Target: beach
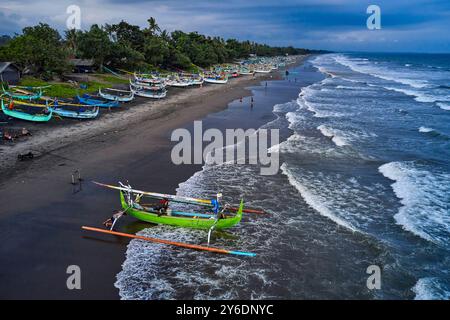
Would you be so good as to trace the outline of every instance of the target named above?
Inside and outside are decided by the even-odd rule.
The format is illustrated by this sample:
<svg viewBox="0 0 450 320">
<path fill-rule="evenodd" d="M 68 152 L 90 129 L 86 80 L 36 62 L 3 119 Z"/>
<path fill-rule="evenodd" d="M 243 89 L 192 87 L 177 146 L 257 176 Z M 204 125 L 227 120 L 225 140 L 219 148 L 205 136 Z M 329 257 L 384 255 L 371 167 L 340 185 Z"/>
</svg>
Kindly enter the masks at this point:
<svg viewBox="0 0 450 320">
<path fill-rule="evenodd" d="M 160 106 L 133 118 L 133 110 L 108 114 L 97 123 L 110 122 L 106 130 L 91 131 L 87 134 L 53 138 L 56 146 L 32 161 L 22 162 L 1 180 L 0 191 L 4 200 L 0 215 L 0 253 L 2 258 L 0 298 L 21 298 L 160 300 L 201 299 L 449 299 L 448 257 L 449 129 L 448 97 L 445 85 L 449 69 L 447 56 L 435 55 L 433 64 L 429 64 L 427 55 L 407 55 L 338 53 L 311 56 L 288 68 L 289 76 L 283 70 L 255 79 L 232 81 L 226 86 L 211 86 L 190 90 L 154 104 Z M 236 204 L 243 198 L 246 207 L 264 210 L 268 215 L 244 215 L 240 224 L 228 231 L 214 232 L 211 239 L 214 247 L 256 253 L 253 258 L 211 254 L 83 231 L 81 225 L 99 227 L 120 206 L 118 193 L 95 185 L 92 180 L 116 185 L 120 181 L 139 189 L 212 200 L 217 192 L 223 193 L 225 203 Z M 202 120 L 203 129 L 278 129 L 281 141 L 268 149 L 279 154 L 279 171 L 273 175 L 260 175 L 261 165 L 232 163 L 176 166 L 171 162 L 171 131 L 182 127 L 192 133 L 194 120 Z M 118 231 L 174 241 L 203 245 L 207 243 L 206 231 L 142 223 L 127 215 L 115 226 Z M 68 290 L 66 269 L 71 264 L 81 268 L 81 290 Z M 378 267 L 382 274 L 381 289 L 367 287 L 369 271 Z M 83 181 L 73 187 L 70 182 L 74 170 L 80 170 Z M 57 147 L 62 138 L 72 140 L 69 144 Z M 170 204 L 181 211 L 190 206 Z"/>
<path fill-rule="evenodd" d="M 3 243 L 1 250 L 2 260 L 0 297 L 6 299 L 22 298 L 29 299 L 118 299 L 119 295 L 114 285 L 116 275 L 120 272 L 128 240 L 86 233 L 80 229 L 82 225 L 99 226 L 118 208 L 118 197 L 116 193 L 104 190 L 92 184 L 92 180 L 114 183 L 118 181 L 137 181 L 140 188 L 161 192 L 174 193 L 179 183 L 185 181 L 202 167 L 198 165 L 174 166 L 169 158 L 171 149 L 170 132 L 176 128 L 188 126 L 194 121 L 224 109 L 229 102 L 249 95 L 250 91 L 246 88 L 266 81 L 280 79 L 281 73 L 274 72 L 268 75 L 256 74 L 256 78 L 246 77 L 235 78 L 226 85 L 210 85 L 195 89 L 177 90 L 176 94 L 164 100 L 136 105 L 123 112 L 116 112 L 104 115 L 99 121 L 80 122 L 69 126 L 51 126 L 38 130 L 31 138 L 8 147 L 2 147 L 2 175 L 0 190 L 5 201 L 0 214 L 0 239 Z M 66 286 L 66 270 L 69 265 L 79 265 L 82 273 L 82 290 L 68 290 Z M 145 224 L 127 221 L 123 231 L 133 233 L 144 228 Z M 31 161 L 16 162 L 17 154 L 31 151 L 39 156 Z M 71 175 L 78 169 L 81 173 L 81 187 L 71 185 Z M 234 127 L 232 122 L 226 126 Z"/>
</svg>

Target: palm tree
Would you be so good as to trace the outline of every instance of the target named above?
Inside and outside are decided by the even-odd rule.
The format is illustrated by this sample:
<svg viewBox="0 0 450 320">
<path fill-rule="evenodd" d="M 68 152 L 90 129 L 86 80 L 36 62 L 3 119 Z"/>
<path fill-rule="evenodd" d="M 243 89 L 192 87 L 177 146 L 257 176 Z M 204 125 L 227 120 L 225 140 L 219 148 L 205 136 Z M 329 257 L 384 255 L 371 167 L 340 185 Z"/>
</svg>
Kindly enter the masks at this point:
<svg viewBox="0 0 450 320">
<path fill-rule="evenodd" d="M 71 55 L 75 56 L 77 52 L 78 47 L 78 43 L 80 31 L 75 29 L 70 29 L 65 32 L 66 43 L 68 48 L 69 48 Z"/>
<path fill-rule="evenodd" d="M 149 25 L 148 30 L 148 32 L 152 35 L 153 35 L 157 32 L 161 32 L 161 30 L 157 23 L 156 24 L 156 19 L 154 17 L 150 17 L 147 21 Z"/>
<path fill-rule="evenodd" d="M 165 42 L 169 42 L 170 40 L 170 36 L 168 32 L 166 31 L 168 30 L 163 30 L 160 35 L 161 39 L 165 41 Z"/>
</svg>

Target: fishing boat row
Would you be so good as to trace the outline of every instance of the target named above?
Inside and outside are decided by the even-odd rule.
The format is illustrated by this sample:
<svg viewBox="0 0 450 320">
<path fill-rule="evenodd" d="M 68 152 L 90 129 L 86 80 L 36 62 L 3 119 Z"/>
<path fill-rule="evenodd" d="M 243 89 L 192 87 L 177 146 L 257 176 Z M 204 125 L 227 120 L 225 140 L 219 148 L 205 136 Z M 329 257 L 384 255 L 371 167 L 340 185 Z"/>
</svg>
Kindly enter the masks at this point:
<svg viewBox="0 0 450 320">
<path fill-rule="evenodd" d="M 131 102 L 137 97 L 153 99 L 163 99 L 167 97 L 169 87 L 178 88 L 186 88 L 194 86 L 201 86 L 205 83 L 219 85 L 227 84 L 230 78 L 253 75 L 257 73 L 269 73 L 290 62 L 289 57 L 276 57 L 274 58 L 254 58 L 242 61 L 238 63 L 217 65 L 209 69 L 196 74 L 181 72 L 176 72 L 163 74 L 151 73 L 126 72 L 129 83 L 126 88 L 102 88 L 91 94 L 84 94 L 78 95 L 71 99 L 67 99 L 47 97 L 45 93 L 50 86 L 31 87 L 27 86 L 17 86 L 1 87 L 2 112 L 9 117 L 34 122 L 47 122 L 54 116 L 75 119 L 95 119 L 100 113 L 100 109 L 118 109 L 122 104 Z M 107 69 L 115 76 L 120 76 L 117 72 Z"/>
</svg>

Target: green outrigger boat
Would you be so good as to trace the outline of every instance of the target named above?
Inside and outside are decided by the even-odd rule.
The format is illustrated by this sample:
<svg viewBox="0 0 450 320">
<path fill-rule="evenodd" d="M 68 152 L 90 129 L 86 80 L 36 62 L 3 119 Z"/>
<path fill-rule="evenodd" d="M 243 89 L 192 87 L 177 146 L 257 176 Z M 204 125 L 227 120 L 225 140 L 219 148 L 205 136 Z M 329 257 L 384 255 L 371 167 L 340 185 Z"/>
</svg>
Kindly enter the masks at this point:
<svg viewBox="0 0 450 320">
<path fill-rule="evenodd" d="M 217 219 L 216 218 L 215 214 L 187 213 L 188 212 L 170 211 L 168 210 L 166 214 L 161 215 L 156 210 L 152 210 L 152 208 L 143 206 L 136 202 L 132 201 L 131 203 L 126 200 L 124 192 L 120 191 L 120 196 L 122 207 L 125 213 L 136 218 L 137 219 L 146 222 L 157 224 L 164 224 L 179 227 L 210 230 L 213 227 L 218 230 L 230 228 L 238 224 L 242 218 L 243 207 L 244 205 L 242 200 L 237 212 L 232 216 L 228 216 L 232 213 L 223 212 L 223 218 Z"/>
<path fill-rule="evenodd" d="M 14 88 L 13 91 L 8 91 L 2 86 L 3 95 L 4 95 L 10 98 L 20 100 L 36 100 L 41 98 L 43 94 L 42 90 L 41 88 L 37 89 L 39 91 L 37 92 L 28 92 L 18 89 Z"/>
<path fill-rule="evenodd" d="M 238 208 L 227 205 L 221 207 L 219 203 L 222 194 L 217 194 L 217 198 L 212 200 L 201 199 L 157 193 L 143 191 L 134 189 L 130 185 L 125 185 L 119 182 L 119 186 L 105 184 L 93 181 L 100 186 L 120 191 L 120 197 L 121 205 L 123 210 L 115 213 L 111 218 L 103 223 L 109 229 L 101 229 L 93 227 L 82 226 L 83 230 L 152 242 L 190 249 L 213 252 L 216 253 L 237 255 L 251 257 L 256 257 L 255 253 L 250 252 L 230 250 L 212 247 L 209 246 L 212 232 L 217 229 L 218 230 L 230 228 L 238 224 L 242 218 L 243 212 L 256 213 L 264 213 L 263 211 L 250 209 L 244 209 L 244 203 L 242 199 Z M 180 242 L 119 232 L 113 230 L 116 223 L 123 215 L 129 215 L 139 220 L 155 224 L 162 224 L 177 227 L 209 230 L 208 235 L 208 246 Z M 169 208 L 169 202 L 189 204 L 203 207 L 205 212 L 199 213 L 184 212 L 173 210 Z M 145 204 L 140 201 L 143 199 L 147 199 L 160 200 L 159 204 Z"/>
<path fill-rule="evenodd" d="M 198 229 L 215 229 L 219 230 L 233 227 L 241 221 L 244 210 L 244 204 L 242 200 L 239 207 L 235 208 L 226 206 L 217 211 L 217 213 L 213 212 L 214 200 L 209 200 L 171 195 L 137 190 L 119 183 L 121 186 L 116 186 L 95 182 L 95 184 L 120 191 L 120 198 L 122 209 L 121 213 L 129 215 L 139 220 L 150 223 L 170 225 L 178 227 Z M 183 212 L 170 209 L 168 205 L 169 201 L 171 202 L 189 204 L 206 208 L 206 212 Z M 157 203 L 143 204 L 141 199 L 148 199 L 166 201 L 166 207 Z M 120 216 L 112 220 L 117 220 Z"/>
<path fill-rule="evenodd" d="M 41 112 L 44 109 L 48 111 L 47 113 L 38 113 L 32 114 L 19 109 L 10 109 L 4 105 L 4 101 L 5 100 L 1 99 L 1 108 L 4 114 L 11 117 L 27 121 L 36 122 L 48 122 L 52 117 L 52 109 L 45 106 L 37 106 L 37 105 L 15 102 L 13 100 L 13 104 L 17 104 L 23 107 L 28 108 L 26 107 L 35 108 L 40 108 Z"/>
</svg>

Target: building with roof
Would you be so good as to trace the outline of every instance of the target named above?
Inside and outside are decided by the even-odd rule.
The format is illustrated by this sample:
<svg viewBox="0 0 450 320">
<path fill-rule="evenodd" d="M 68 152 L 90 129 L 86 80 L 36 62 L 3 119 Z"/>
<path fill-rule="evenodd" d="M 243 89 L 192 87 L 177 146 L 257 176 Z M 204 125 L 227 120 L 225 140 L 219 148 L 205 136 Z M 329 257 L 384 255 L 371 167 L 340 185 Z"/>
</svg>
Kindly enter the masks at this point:
<svg viewBox="0 0 450 320">
<path fill-rule="evenodd" d="M 92 73 L 94 70 L 94 60 L 92 59 L 70 59 L 69 62 L 72 66 L 73 68 L 73 72 L 78 73 Z"/>
<path fill-rule="evenodd" d="M 20 80 L 21 75 L 20 70 L 13 62 L 0 62 L 0 82 L 5 82 L 9 84 L 17 84 Z"/>
</svg>

